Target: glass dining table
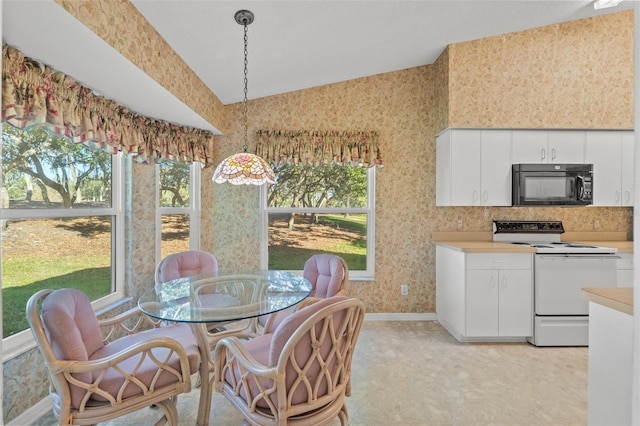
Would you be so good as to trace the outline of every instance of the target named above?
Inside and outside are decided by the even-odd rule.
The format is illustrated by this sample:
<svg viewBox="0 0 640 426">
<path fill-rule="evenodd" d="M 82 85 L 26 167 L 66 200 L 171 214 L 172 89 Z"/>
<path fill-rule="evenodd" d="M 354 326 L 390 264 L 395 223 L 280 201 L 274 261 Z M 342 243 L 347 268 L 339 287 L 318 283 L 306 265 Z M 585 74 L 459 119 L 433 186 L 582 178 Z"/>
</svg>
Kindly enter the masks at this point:
<svg viewBox="0 0 640 426">
<path fill-rule="evenodd" d="M 138 302 L 139 307 L 146 315 L 163 321 L 189 323 L 197 340 L 201 356 L 200 374 L 201 384 L 197 425 L 208 425 L 210 416 L 213 380 L 210 376 L 213 366 L 210 336 L 218 330 L 224 330 L 226 325 L 244 320 L 256 321 L 258 317 L 286 309 L 299 303 L 310 295 L 312 284 L 300 275 L 288 271 L 266 270 L 227 270 L 221 269 L 215 273 L 184 278 L 158 283 L 141 295 Z"/>
</svg>

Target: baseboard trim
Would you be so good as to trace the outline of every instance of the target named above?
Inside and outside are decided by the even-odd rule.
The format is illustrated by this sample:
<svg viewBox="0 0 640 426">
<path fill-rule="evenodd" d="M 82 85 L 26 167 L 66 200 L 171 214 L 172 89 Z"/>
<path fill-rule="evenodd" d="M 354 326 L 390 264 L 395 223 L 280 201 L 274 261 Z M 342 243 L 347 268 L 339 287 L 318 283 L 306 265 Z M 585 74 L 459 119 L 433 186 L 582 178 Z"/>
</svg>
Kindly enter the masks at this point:
<svg viewBox="0 0 640 426">
<path fill-rule="evenodd" d="M 437 320 L 437 313 L 365 313 L 365 321 L 433 321 Z"/>
<path fill-rule="evenodd" d="M 41 418 L 46 415 L 52 412 L 52 402 L 51 398 L 47 396 L 47 397 L 38 402 L 15 418 L 6 425 L 9 426 L 17 426 L 30 425 L 36 422 Z"/>
</svg>

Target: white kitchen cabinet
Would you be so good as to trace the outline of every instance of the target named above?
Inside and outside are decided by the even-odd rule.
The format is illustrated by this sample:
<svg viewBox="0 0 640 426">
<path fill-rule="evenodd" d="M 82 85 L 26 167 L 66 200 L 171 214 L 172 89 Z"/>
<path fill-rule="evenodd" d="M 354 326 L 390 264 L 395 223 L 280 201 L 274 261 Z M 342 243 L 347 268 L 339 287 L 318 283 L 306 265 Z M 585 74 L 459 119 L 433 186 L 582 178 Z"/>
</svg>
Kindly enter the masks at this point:
<svg viewBox="0 0 640 426">
<path fill-rule="evenodd" d="M 436 206 L 511 206 L 511 178 L 510 174 L 511 130 L 502 130 L 449 129 L 438 136 L 437 140 L 436 163 Z"/>
<path fill-rule="evenodd" d="M 533 311 L 532 255 L 527 253 L 466 253 L 440 246 L 436 246 L 436 308 L 439 322 L 459 341 L 525 341 L 527 337 L 532 335 Z"/>
<path fill-rule="evenodd" d="M 616 287 L 633 287 L 633 253 L 618 253 L 616 273 L 617 278 L 616 283 Z"/>
<path fill-rule="evenodd" d="M 579 130 L 513 130 L 512 139 L 512 160 L 513 164 L 528 163 L 585 163 L 585 131 Z"/>
<path fill-rule="evenodd" d="M 634 206 L 634 144 L 633 131 L 611 131 L 586 131 L 586 149 L 585 162 L 593 165 L 594 169 L 593 206 Z"/>
</svg>

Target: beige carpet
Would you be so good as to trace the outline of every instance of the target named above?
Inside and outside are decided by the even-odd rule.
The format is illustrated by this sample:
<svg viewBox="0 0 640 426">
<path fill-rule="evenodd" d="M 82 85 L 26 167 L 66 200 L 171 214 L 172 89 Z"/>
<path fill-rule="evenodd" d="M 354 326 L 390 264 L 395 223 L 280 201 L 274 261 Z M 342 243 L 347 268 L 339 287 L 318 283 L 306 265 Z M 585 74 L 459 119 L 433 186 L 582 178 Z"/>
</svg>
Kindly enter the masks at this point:
<svg viewBox="0 0 640 426">
<path fill-rule="evenodd" d="M 527 344 L 460 344 L 436 322 L 374 322 L 366 321 L 357 344 L 353 365 L 353 396 L 347 400 L 351 426 L 418 425 L 585 425 L 587 417 L 587 348 L 540 348 Z M 242 419 L 220 394 L 214 394 L 210 425 L 239 425 Z M 194 425 L 198 402 L 198 388 L 189 394 L 180 396 L 178 404 L 181 425 Z M 145 409 L 136 414 L 105 424 L 114 425 L 151 425 L 157 418 L 157 410 Z M 58 424 L 51 414 L 33 424 L 52 425 Z"/>
</svg>

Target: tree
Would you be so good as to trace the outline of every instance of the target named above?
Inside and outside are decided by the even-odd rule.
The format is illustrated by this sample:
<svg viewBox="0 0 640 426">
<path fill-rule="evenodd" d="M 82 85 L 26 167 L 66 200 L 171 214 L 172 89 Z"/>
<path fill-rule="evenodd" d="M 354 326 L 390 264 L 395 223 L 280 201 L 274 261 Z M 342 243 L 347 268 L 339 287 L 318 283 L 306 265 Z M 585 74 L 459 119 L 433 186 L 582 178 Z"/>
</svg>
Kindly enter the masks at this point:
<svg viewBox="0 0 640 426">
<path fill-rule="evenodd" d="M 190 170 L 189 165 L 185 164 L 169 162 L 160 163 L 160 194 L 161 204 L 164 208 L 169 205 L 174 208 L 177 205 L 181 207 L 188 205 L 189 197 Z M 171 195 L 168 198 L 165 192 L 167 192 Z"/>
<path fill-rule="evenodd" d="M 284 164 L 276 168 L 277 183 L 269 187 L 268 202 L 269 207 L 291 207 L 314 208 L 333 207 L 337 208 L 354 207 L 365 207 L 367 200 L 367 172 L 365 168 L 361 167 L 344 166 L 339 164 L 329 164 L 318 166 L 313 166 L 289 164 Z M 289 220 L 289 228 L 293 229 L 295 217 L 292 213 Z M 317 222 L 317 216 L 315 213 L 310 216 L 313 223 Z"/>
<path fill-rule="evenodd" d="M 16 191 L 24 194 L 28 202 L 32 199 L 28 191 L 31 187 L 31 180 L 41 190 L 42 199 L 47 206 L 52 206 L 49 190 L 55 191 L 65 208 L 72 208 L 75 203 L 86 198 L 94 199 L 97 192 L 100 199 L 110 195 L 111 181 L 111 155 L 103 151 L 95 151 L 80 144 L 73 144 L 64 137 L 51 135 L 42 128 L 34 128 L 27 130 L 18 129 L 3 123 L 2 146 L 3 182 L 16 185 Z"/>
</svg>

